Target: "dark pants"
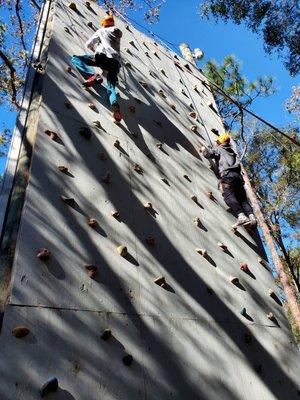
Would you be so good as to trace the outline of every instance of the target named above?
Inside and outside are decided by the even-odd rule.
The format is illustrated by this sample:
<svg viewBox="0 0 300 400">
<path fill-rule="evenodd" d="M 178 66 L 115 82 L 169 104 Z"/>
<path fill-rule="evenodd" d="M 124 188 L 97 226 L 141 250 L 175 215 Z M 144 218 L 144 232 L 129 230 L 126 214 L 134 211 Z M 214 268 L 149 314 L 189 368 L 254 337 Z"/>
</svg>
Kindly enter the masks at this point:
<svg viewBox="0 0 300 400">
<path fill-rule="evenodd" d="M 94 66 L 99 67 L 107 72 L 107 92 L 111 106 L 112 105 L 117 103 L 117 97 L 115 89 L 117 82 L 118 78 L 118 74 L 120 70 L 120 64 L 118 60 L 112 58 L 108 58 L 105 54 L 95 54 L 95 56 L 89 55 L 84 55 L 78 56 L 76 55 L 72 56 L 71 60 L 78 70 L 87 76 L 92 76 L 94 73 L 93 69 L 88 67 Z"/>
<path fill-rule="evenodd" d="M 244 181 L 242 175 L 238 172 L 232 171 L 225 176 L 221 177 L 221 181 L 222 195 L 226 204 L 230 207 L 233 213 L 237 215 L 241 213 L 245 213 L 248 216 L 254 212 L 251 206 L 248 201 L 245 189 L 244 188 Z"/>
</svg>

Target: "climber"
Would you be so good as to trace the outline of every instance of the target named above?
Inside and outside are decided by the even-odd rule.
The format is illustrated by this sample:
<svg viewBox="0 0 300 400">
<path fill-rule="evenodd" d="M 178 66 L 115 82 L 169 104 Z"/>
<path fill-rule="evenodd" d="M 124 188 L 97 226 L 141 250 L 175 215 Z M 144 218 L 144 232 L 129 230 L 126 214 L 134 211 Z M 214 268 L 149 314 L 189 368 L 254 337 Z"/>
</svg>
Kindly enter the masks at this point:
<svg viewBox="0 0 300 400">
<path fill-rule="evenodd" d="M 94 55 L 87 54 L 79 56 L 75 55 L 72 56 L 71 60 L 74 66 L 88 78 L 83 82 L 83 87 L 90 87 L 97 83 L 101 83 L 103 80 L 100 75 L 95 73 L 93 68 L 90 67 L 94 66 L 99 67 L 105 71 L 107 71 L 107 92 L 109 100 L 113 113 L 114 118 L 118 123 L 122 118 L 115 88 L 118 80 L 118 74 L 121 66 L 120 49 L 120 40 L 122 36 L 122 31 L 115 27 L 114 17 L 107 13 L 101 21 L 102 28 L 98 29 L 86 43 L 87 48 L 93 51 Z"/>
<path fill-rule="evenodd" d="M 225 202 L 237 216 L 237 222 L 235 226 L 241 225 L 255 227 L 256 225 L 256 219 L 253 213 L 253 209 L 249 203 L 247 197 L 244 187 L 244 181 L 241 172 L 241 166 L 237 155 L 232 148 L 230 144 L 230 135 L 226 133 L 219 136 L 216 141 L 218 145 L 214 148 L 208 148 L 204 146 L 201 148 L 201 152 L 205 158 L 214 159 L 218 168 L 220 179 L 221 192 Z"/>
</svg>

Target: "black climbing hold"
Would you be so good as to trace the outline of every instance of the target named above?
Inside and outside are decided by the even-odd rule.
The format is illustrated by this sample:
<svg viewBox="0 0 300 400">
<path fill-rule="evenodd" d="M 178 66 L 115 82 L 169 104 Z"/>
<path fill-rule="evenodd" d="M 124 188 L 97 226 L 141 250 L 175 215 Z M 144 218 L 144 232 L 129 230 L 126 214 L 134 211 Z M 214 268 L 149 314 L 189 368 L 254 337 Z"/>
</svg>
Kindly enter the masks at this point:
<svg viewBox="0 0 300 400">
<path fill-rule="evenodd" d="M 46 382 L 45 382 L 40 390 L 40 395 L 43 399 L 45 396 L 45 395 L 51 392 L 55 392 L 58 388 L 58 379 L 54 376 L 51 377 L 50 376 Z"/>
<path fill-rule="evenodd" d="M 101 337 L 104 341 L 107 341 L 111 336 L 111 331 L 110 329 L 106 329 L 102 332 Z"/>
<path fill-rule="evenodd" d="M 123 357 L 123 362 L 126 366 L 130 366 L 133 360 L 133 359 L 132 355 L 128 354 Z"/>
</svg>

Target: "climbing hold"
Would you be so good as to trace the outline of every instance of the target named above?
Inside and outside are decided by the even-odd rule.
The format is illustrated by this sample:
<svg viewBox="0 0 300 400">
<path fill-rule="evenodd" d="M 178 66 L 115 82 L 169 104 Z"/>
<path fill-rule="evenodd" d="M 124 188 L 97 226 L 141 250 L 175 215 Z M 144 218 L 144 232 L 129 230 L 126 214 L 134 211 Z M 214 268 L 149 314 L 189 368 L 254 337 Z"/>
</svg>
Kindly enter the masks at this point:
<svg viewBox="0 0 300 400">
<path fill-rule="evenodd" d="M 146 50 L 145 55 L 150 58 L 149 52 L 148 53 Z"/>
<path fill-rule="evenodd" d="M 62 165 L 60 165 L 56 168 L 59 168 L 57 169 L 63 173 L 68 173 L 69 172 L 67 167 Z"/>
<path fill-rule="evenodd" d="M 133 40 L 129 42 L 129 44 L 135 47 L 135 44 Z"/>
<path fill-rule="evenodd" d="M 187 94 L 184 89 L 181 89 L 181 93 L 186 96 L 187 96 Z"/>
<path fill-rule="evenodd" d="M 51 256 L 51 255 L 50 251 L 46 248 L 42 248 L 38 249 L 38 250 L 36 254 L 37 258 L 38 258 L 43 261 L 49 260 Z"/>
<path fill-rule="evenodd" d="M 139 173 L 142 173 L 143 171 L 139 164 L 137 164 L 135 163 L 133 167 L 133 170 Z"/>
<path fill-rule="evenodd" d="M 105 153 L 103 152 L 99 152 L 98 155 L 101 161 L 105 161 L 107 158 Z"/>
<path fill-rule="evenodd" d="M 106 172 L 106 174 L 102 177 L 102 181 L 107 184 L 111 183 L 111 176 L 110 172 Z"/>
<path fill-rule="evenodd" d="M 77 11 L 77 7 L 75 3 L 74 2 L 70 2 L 68 6 L 68 7 L 74 11 Z"/>
<path fill-rule="evenodd" d="M 198 200 L 196 195 L 191 195 L 190 197 L 192 201 L 194 201 L 196 204 Z"/>
<path fill-rule="evenodd" d="M 50 377 L 49 377 L 45 383 L 42 386 L 39 392 L 40 392 L 40 396 L 43 398 L 47 394 L 51 392 L 55 392 L 58 388 L 58 379 L 54 376 Z"/>
<path fill-rule="evenodd" d="M 197 117 L 197 116 L 196 112 L 190 112 L 189 115 L 190 117 L 196 119 Z"/>
<path fill-rule="evenodd" d="M 147 46 L 147 42 L 146 41 L 142 41 L 142 43 L 146 48 Z"/>
<path fill-rule="evenodd" d="M 66 67 L 66 72 L 71 73 L 72 73 L 72 68 L 69 66 Z"/>
<path fill-rule="evenodd" d="M 143 81 L 139 81 L 140 85 L 145 88 L 149 87 L 148 86 L 148 84 L 147 83 Z"/>
<path fill-rule="evenodd" d="M 237 277 L 231 276 L 230 275 L 229 279 L 231 283 L 235 285 L 239 284 L 239 279 Z"/>
<path fill-rule="evenodd" d="M 90 8 L 90 1 L 86 1 L 85 3 L 87 8 Z"/>
<path fill-rule="evenodd" d="M 161 143 L 156 143 L 156 147 L 161 150 L 163 148 L 163 144 Z"/>
<path fill-rule="evenodd" d="M 120 146 L 120 142 L 117 138 L 117 141 L 116 139 L 113 145 L 115 146 L 113 147 L 119 148 Z"/>
<path fill-rule="evenodd" d="M 101 337 L 104 341 L 107 341 L 111 336 L 111 331 L 110 329 L 106 329 L 102 332 Z"/>
<path fill-rule="evenodd" d="M 131 30 L 129 25 L 126 25 L 125 28 L 127 30 L 130 32 L 131 32 Z"/>
<path fill-rule="evenodd" d="M 54 132 L 49 130 L 45 130 L 45 134 L 49 136 L 50 138 L 51 139 L 55 141 L 58 139 L 58 135 Z"/>
<path fill-rule="evenodd" d="M 259 256 L 258 260 L 258 264 L 259 263 L 263 266 L 265 267 L 266 266 L 265 261 L 261 258 Z"/>
<path fill-rule="evenodd" d="M 169 184 L 168 180 L 164 177 L 161 178 L 161 179 L 164 183 Z"/>
<path fill-rule="evenodd" d="M 178 79 L 179 83 L 184 84 L 183 80 L 180 78 Z"/>
<path fill-rule="evenodd" d="M 66 204 L 73 207 L 75 205 L 75 201 L 74 198 L 70 198 L 62 195 L 61 198 L 62 201 Z"/>
<path fill-rule="evenodd" d="M 179 59 L 177 55 L 178 54 L 173 54 L 173 56 L 175 59 Z"/>
<path fill-rule="evenodd" d="M 249 270 L 247 263 L 240 263 L 240 269 L 245 272 L 248 272 Z"/>
<path fill-rule="evenodd" d="M 165 77 L 166 75 L 166 74 L 165 70 L 161 68 L 160 71 Z"/>
<path fill-rule="evenodd" d="M 135 113 L 136 109 L 134 106 L 129 106 L 129 110 L 133 115 Z"/>
<path fill-rule="evenodd" d="M 166 96 L 163 90 L 159 90 L 158 93 L 162 98 L 166 98 Z"/>
<path fill-rule="evenodd" d="M 102 128 L 101 124 L 99 120 L 93 120 L 92 122 L 94 126 L 100 129 Z"/>
<path fill-rule="evenodd" d="M 95 111 L 96 110 L 96 106 L 92 103 L 90 103 L 92 102 L 88 103 L 89 108 Z"/>
<path fill-rule="evenodd" d="M 190 71 L 191 69 L 189 64 L 187 63 L 183 65 L 185 66 L 184 67 Z"/>
<path fill-rule="evenodd" d="M 85 265 L 85 267 L 87 274 L 90 278 L 94 278 L 96 276 L 97 272 L 97 266 L 93 265 Z"/>
<path fill-rule="evenodd" d="M 64 31 L 68 33 L 70 33 L 70 31 L 68 27 L 64 27 Z"/>
<path fill-rule="evenodd" d="M 217 244 L 223 251 L 227 251 L 228 249 L 226 245 L 221 242 L 218 242 Z"/>
<path fill-rule="evenodd" d="M 208 254 L 206 249 L 198 248 L 195 249 L 197 253 L 198 253 L 204 257 L 208 255 L 206 254 Z"/>
<path fill-rule="evenodd" d="M 148 202 L 144 204 L 144 208 L 147 210 L 152 210 L 153 208 L 152 203 Z"/>
<path fill-rule="evenodd" d="M 117 211 L 115 210 L 111 212 L 111 216 L 117 219 L 120 219 L 120 213 Z"/>
<path fill-rule="evenodd" d="M 211 102 L 206 102 L 206 105 L 212 109 L 214 108 L 213 105 L 214 104 L 210 101 Z"/>
<path fill-rule="evenodd" d="M 272 321 L 274 322 L 276 319 L 273 313 L 271 312 L 270 311 L 267 315 L 267 318 Z"/>
<path fill-rule="evenodd" d="M 199 217 L 193 217 L 192 222 L 197 226 L 199 226 L 201 223 L 201 221 Z"/>
<path fill-rule="evenodd" d="M 199 93 L 197 85 L 195 85 L 193 86 L 193 90 L 194 90 L 198 93 Z"/>
<path fill-rule="evenodd" d="M 175 112 L 176 110 L 176 105 L 175 104 L 171 104 L 170 106 Z"/>
<path fill-rule="evenodd" d="M 230 230 L 233 234 L 236 234 L 238 230 L 236 226 L 234 225 L 233 225 Z"/>
<path fill-rule="evenodd" d="M 246 332 L 244 334 L 244 339 L 247 344 L 250 344 L 252 341 L 252 335 L 250 333 Z"/>
<path fill-rule="evenodd" d="M 79 134 L 86 139 L 89 140 L 91 139 L 92 134 L 91 130 L 87 127 L 81 127 L 79 130 Z"/>
<path fill-rule="evenodd" d="M 141 100 L 135 97 L 134 96 L 134 100 L 139 104 L 143 103 L 142 102 Z"/>
<path fill-rule="evenodd" d="M 240 314 L 243 316 L 246 316 L 247 314 L 246 308 L 244 307 L 240 310 Z"/>
<path fill-rule="evenodd" d="M 132 68 L 132 64 L 129 62 L 125 62 L 125 66 L 128 68 Z"/>
<path fill-rule="evenodd" d="M 30 331 L 29 330 L 26 326 L 23 325 L 19 325 L 12 329 L 12 335 L 17 338 L 22 338 L 28 335 Z"/>
<path fill-rule="evenodd" d="M 190 130 L 193 132 L 197 132 L 197 126 L 196 125 L 192 125 L 191 127 L 190 125 Z"/>
<path fill-rule="evenodd" d="M 90 217 L 90 218 L 87 219 L 87 222 L 90 227 L 95 228 L 97 227 L 98 223 L 96 219 Z"/>
<path fill-rule="evenodd" d="M 214 197 L 212 191 L 206 191 L 205 193 L 209 199 L 214 200 Z"/>
<path fill-rule="evenodd" d="M 154 50 L 152 50 L 152 52 L 157 58 L 158 56 L 158 55 L 156 51 Z"/>
<path fill-rule="evenodd" d="M 126 366 L 130 366 L 132 363 L 133 359 L 132 355 L 128 354 L 123 357 L 123 362 Z"/>
<path fill-rule="evenodd" d="M 127 255 L 128 253 L 127 247 L 123 245 L 121 245 L 117 247 L 117 250 L 118 254 L 122 256 L 123 257 Z"/>
<path fill-rule="evenodd" d="M 188 180 L 189 180 L 189 177 L 187 173 L 183 173 L 183 177 Z"/>
<path fill-rule="evenodd" d="M 268 292 L 269 296 L 272 297 L 276 296 L 275 292 L 271 289 L 269 289 Z"/>
<path fill-rule="evenodd" d="M 207 286 L 207 290 L 208 294 L 213 295 L 214 294 L 214 290 L 212 288 L 208 287 Z"/>
<path fill-rule="evenodd" d="M 214 128 L 211 129 L 212 134 L 213 132 L 214 134 L 219 136 L 219 132 L 218 129 Z"/>
<path fill-rule="evenodd" d="M 72 106 L 70 102 L 66 101 L 65 100 L 64 105 L 67 107 L 65 108 L 72 109 Z"/>
<path fill-rule="evenodd" d="M 146 243 L 151 246 L 154 246 L 155 245 L 155 241 L 154 237 L 153 237 L 149 235 L 149 236 L 146 237 Z"/>
<path fill-rule="evenodd" d="M 94 26 L 92 22 L 91 21 L 87 23 L 87 25 L 88 27 L 93 28 Z"/>
<path fill-rule="evenodd" d="M 189 106 L 191 109 L 194 109 L 194 107 L 193 103 L 190 103 Z"/>
<path fill-rule="evenodd" d="M 130 54 L 130 50 L 126 47 L 125 46 L 123 50 L 128 53 Z"/>
<path fill-rule="evenodd" d="M 167 283 L 166 285 L 166 281 L 165 277 L 161 276 L 157 278 L 154 281 L 154 283 L 161 287 L 164 287 L 162 288 L 166 287 Z"/>
</svg>

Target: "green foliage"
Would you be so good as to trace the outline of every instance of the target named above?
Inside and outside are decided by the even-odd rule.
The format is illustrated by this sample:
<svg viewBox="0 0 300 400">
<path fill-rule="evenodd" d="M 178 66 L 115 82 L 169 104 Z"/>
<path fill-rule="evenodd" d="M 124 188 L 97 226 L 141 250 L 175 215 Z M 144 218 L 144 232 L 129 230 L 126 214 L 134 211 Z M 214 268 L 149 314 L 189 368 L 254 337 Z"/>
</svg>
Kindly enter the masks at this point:
<svg viewBox="0 0 300 400">
<path fill-rule="evenodd" d="M 275 50 L 283 60 L 286 67 L 292 76 L 296 75 L 300 70 L 300 6 L 299 0 L 259 0 L 203 0 L 200 4 L 200 9 L 201 15 L 207 18 L 211 16 L 226 22 L 230 21 L 238 25 L 244 23 L 248 29 L 263 37 L 265 50 L 268 54 Z"/>
<path fill-rule="evenodd" d="M 270 77 L 260 77 L 253 81 L 249 81 L 246 77 L 242 75 L 241 68 L 241 62 L 232 55 L 227 55 L 219 65 L 215 60 L 209 60 L 204 67 L 204 74 L 220 88 L 224 90 L 228 95 L 242 105 L 246 107 L 252 104 L 255 99 L 259 97 L 265 97 L 273 94 L 275 90 L 273 86 L 274 79 Z M 240 111 L 236 104 L 230 101 L 217 90 L 212 89 L 217 103 L 219 111 L 224 121 L 228 125 L 230 129 L 234 128 L 239 120 Z"/>
</svg>

